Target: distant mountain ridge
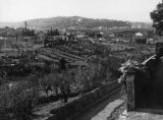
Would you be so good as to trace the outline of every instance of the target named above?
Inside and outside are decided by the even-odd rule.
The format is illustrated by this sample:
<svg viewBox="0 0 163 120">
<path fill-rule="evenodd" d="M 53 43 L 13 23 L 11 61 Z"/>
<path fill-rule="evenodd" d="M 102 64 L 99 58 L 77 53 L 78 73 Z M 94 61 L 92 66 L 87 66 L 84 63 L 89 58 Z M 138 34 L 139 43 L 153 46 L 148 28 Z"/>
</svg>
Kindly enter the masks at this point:
<svg viewBox="0 0 163 120">
<path fill-rule="evenodd" d="M 27 24 L 28 27 L 32 29 L 42 30 L 46 30 L 52 28 L 58 28 L 63 29 L 61 28 L 72 29 L 100 29 L 105 28 L 103 29 L 118 28 L 130 28 L 134 27 L 147 28 L 151 28 L 151 24 L 150 23 L 136 22 L 121 21 L 115 20 L 103 19 L 99 19 L 87 18 L 78 16 L 66 17 L 59 16 L 59 17 L 46 18 L 34 19 L 30 20 L 26 20 Z M 0 28 L 5 27 L 5 26 L 17 28 L 20 27 L 24 27 L 24 21 L 20 22 L 10 23 L 4 22 L 0 22 Z"/>
</svg>

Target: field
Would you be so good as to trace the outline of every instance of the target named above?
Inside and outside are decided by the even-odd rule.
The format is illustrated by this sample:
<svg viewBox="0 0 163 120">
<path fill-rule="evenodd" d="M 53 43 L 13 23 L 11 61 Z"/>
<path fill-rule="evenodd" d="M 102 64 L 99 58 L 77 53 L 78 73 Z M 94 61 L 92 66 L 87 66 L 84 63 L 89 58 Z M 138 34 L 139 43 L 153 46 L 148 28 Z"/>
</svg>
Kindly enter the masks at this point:
<svg viewBox="0 0 163 120">
<path fill-rule="evenodd" d="M 141 62 L 150 56 L 154 54 L 155 50 L 153 44 L 149 44 L 123 43 L 111 43 L 107 41 L 104 45 L 104 43 L 93 43 L 89 41 L 84 39 L 85 40 L 72 41 L 68 41 L 63 44 L 58 45 L 52 48 L 50 47 L 43 47 L 43 45 L 40 45 L 24 42 L 8 40 L 1 41 L 1 64 L 0 93 L 0 100 L 1 98 L 0 106 L 5 112 L 4 118 L 9 117 L 15 119 L 19 118 L 22 119 L 33 119 L 32 112 L 35 108 L 41 105 L 54 103 L 56 107 L 52 108 L 55 109 L 64 108 L 66 111 L 66 106 L 69 107 L 78 104 L 82 109 L 81 104 L 86 104 L 84 101 L 90 100 L 90 104 L 93 99 L 99 99 L 97 95 L 101 96 L 105 96 L 108 91 L 120 88 L 117 83 L 109 87 L 108 86 L 109 82 L 114 82 L 118 79 L 121 74 L 118 70 L 122 63 L 129 59 L 134 60 Z M 61 63 L 61 59 L 65 59 L 65 63 Z M 91 92 L 97 89 L 100 89 L 96 92 Z M 87 93 L 87 97 L 83 98 Z M 64 68 L 61 68 L 63 64 Z M 0 113 L 0 114 L 4 114 L 4 112 Z M 63 113 L 62 109 L 60 112 Z M 104 93 L 99 92 L 103 91 Z M 107 89 L 112 88 L 114 89 Z"/>
</svg>

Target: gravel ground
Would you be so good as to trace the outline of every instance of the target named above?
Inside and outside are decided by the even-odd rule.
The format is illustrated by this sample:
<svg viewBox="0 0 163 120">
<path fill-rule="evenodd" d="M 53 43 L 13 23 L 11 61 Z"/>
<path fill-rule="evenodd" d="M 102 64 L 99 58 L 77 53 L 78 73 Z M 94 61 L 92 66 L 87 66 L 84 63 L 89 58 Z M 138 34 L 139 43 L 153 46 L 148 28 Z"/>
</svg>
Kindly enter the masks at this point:
<svg viewBox="0 0 163 120">
<path fill-rule="evenodd" d="M 126 110 L 122 113 L 127 113 L 125 117 L 124 116 L 120 116 L 118 120 L 163 120 L 163 114 L 161 113 L 152 113 L 151 110 L 149 111 L 144 112 L 146 111 L 132 111 L 126 112 Z"/>
<path fill-rule="evenodd" d="M 163 111 L 161 110 L 144 109 L 141 109 L 133 111 L 128 111 L 127 113 L 127 110 L 125 106 L 126 105 L 123 105 L 119 108 L 121 109 L 116 111 L 118 112 L 113 114 L 116 115 L 114 116 L 118 116 L 119 114 L 119 118 L 117 119 L 117 117 L 116 118 L 116 119 L 110 119 L 110 120 L 163 120 Z"/>
<path fill-rule="evenodd" d="M 125 100 L 120 104 L 118 104 L 120 105 L 116 107 L 109 117 L 107 117 L 107 120 L 118 120 L 119 118 L 119 116 L 126 116 L 126 113 L 125 115 L 123 111 L 126 110 L 126 104 Z M 122 113 L 123 113 L 123 114 L 122 115 Z M 122 119 L 121 118 L 121 120 L 122 120 Z"/>
<path fill-rule="evenodd" d="M 144 120 L 163 120 L 163 115 L 159 115 L 150 113 L 138 112 L 132 112 L 128 113 L 128 116 L 126 120 L 141 120 L 139 119 Z"/>
<path fill-rule="evenodd" d="M 124 103 L 125 99 L 124 101 L 124 96 L 123 96 L 119 94 L 116 95 L 109 99 L 104 101 L 104 102 L 101 103 L 96 106 L 88 111 L 88 112 L 84 114 L 79 118 L 77 119 L 80 120 L 108 120 L 107 118 L 113 113 L 115 108 L 118 106 L 119 106 Z"/>
</svg>

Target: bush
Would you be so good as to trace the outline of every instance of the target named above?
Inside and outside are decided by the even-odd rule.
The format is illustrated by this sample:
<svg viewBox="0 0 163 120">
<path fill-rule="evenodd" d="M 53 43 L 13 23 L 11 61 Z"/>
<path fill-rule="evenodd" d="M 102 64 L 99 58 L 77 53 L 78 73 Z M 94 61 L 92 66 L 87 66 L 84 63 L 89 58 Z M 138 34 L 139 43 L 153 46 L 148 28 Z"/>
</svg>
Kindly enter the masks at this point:
<svg viewBox="0 0 163 120">
<path fill-rule="evenodd" d="M 32 110 L 37 101 L 38 96 L 38 92 L 37 88 L 32 88 L 27 84 L 29 83 L 25 81 L 20 83 L 13 88 L 10 89 L 6 87 L 3 87 L 3 91 L 1 88 L 0 97 L 0 108 L 5 109 L 9 109 L 11 110 L 11 114 L 18 120 L 29 120 L 30 118 L 31 113 L 32 115 Z"/>
</svg>

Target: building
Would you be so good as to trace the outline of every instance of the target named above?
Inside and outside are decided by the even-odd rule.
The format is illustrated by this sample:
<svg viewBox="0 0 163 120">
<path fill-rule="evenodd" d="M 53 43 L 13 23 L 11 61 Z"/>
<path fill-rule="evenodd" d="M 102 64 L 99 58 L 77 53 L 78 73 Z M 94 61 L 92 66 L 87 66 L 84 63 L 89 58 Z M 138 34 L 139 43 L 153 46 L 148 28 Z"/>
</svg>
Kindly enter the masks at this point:
<svg viewBox="0 0 163 120">
<path fill-rule="evenodd" d="M 135 42 L 139 44 L 146 44 L 147 42 L 147 40 L 146 36 L 142 33 L 141 32 L 137 32 L 136 34 L 135 32 L 134 39 L 135 37 Z"/>
</svg>

